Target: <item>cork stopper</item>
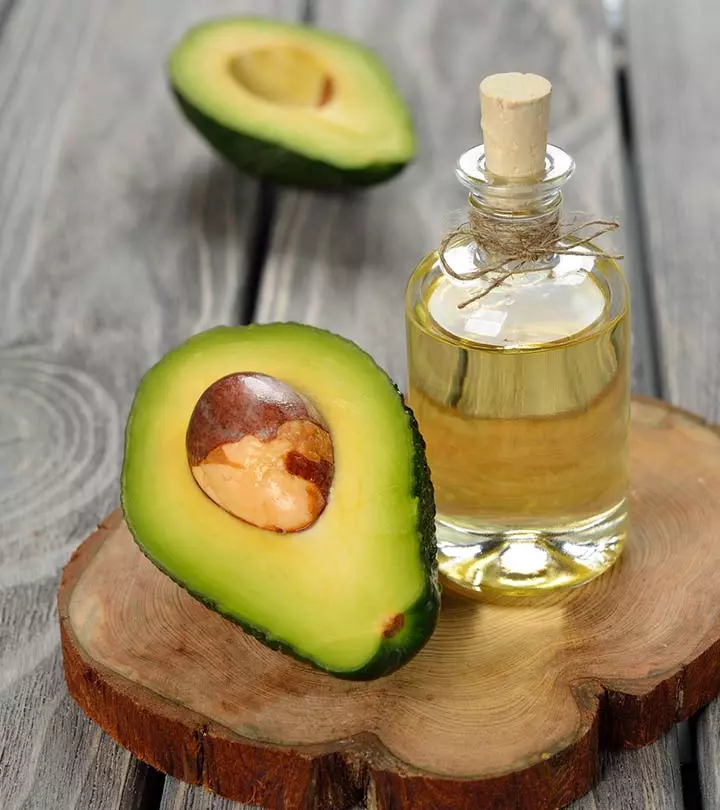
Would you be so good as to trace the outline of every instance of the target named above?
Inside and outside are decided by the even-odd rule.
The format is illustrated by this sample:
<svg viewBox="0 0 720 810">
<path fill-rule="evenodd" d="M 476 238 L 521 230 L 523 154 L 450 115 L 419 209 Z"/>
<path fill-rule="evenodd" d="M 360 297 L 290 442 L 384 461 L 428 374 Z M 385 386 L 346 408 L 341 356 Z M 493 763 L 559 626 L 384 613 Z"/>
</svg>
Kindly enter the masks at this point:
<svg viewBox="0 0 720 810">
<path fill-rule="evenodd" d="M 496 176 L 511 179 L 539 177 L 544 171 L 551 90 L 551 83 L 546 79 L 536 74 L 502 73 L 486 77 L 480 84 L 481 121 L 487 169 Z"/>
</svg>

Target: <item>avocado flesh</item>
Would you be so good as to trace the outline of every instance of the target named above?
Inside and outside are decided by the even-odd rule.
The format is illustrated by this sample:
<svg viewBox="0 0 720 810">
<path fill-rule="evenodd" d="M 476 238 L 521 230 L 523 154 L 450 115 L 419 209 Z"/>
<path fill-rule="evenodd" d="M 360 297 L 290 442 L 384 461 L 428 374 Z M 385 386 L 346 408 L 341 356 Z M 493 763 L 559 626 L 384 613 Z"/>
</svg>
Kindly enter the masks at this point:
<svg viewBox="0 0 720 810">
<path fill-rule="evenodd" d="M 209 142 L 243 171 L 284 183 L 321 188 L 336 188 L 380 182 L 401 170 L 415 156 L 416 144 L 409 113 L 384 67 L 372 53 L 346 38 L 301 25 L 291 25 L 263 19 L 243 18 L 214 20 L 190 30 L 172 52 L 169 64 L 170 81 L 184 114 Z"/>
<path fill-rule="evenodd" d="M 266 642 L 333 674 L 350 678 L 375 678 L 401 666 L 424 645 L 434 628 L 438 611 L 432 493 L 423 445 L 413 418 L 387 376 L 356 345 L 322 330 L 291 323 L 213 329 L 194 337 L 167 355 L 145 375 L 137 392 L 128 423 L 122 479 L 122 501 L 126 519 L 136 541 L 149 558 L 188 591 Z M 327 422 L 335 452 L 335 475 L 327 506 L 314 524 L 301 532 L 282 534 L 256 528 L 231 516 L 207 497 L 193 479 L 186 455 L 186 433 L 192 410 L 205 389 L 219 378 L 240 371 L 260 372 L 283 380 L 317 405 Z M 387 638 L 385 630 L 396 616 L 403 615 L 402 629 Z"/>
</svg>

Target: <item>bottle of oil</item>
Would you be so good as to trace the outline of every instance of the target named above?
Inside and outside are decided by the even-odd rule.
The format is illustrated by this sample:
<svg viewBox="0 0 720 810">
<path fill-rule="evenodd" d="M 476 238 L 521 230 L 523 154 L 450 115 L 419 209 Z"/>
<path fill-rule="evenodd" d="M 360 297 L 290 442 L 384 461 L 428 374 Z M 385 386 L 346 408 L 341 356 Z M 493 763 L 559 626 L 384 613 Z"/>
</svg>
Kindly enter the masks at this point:
<svg viewBox="0 0 720 810">
<path fill-rule="evenodd" d="M 481 83 L 483 144 L 460 156 L 456 174 L 469 191 L 471 228 L 462 229 L 419 263 L 407 287 L 406 306 L 409 377 L 408 398 L 424 437 L 436 495 L 439 562 L 446 585 L 472 594 L 523 594 L 579 585 L 606 571 L 621 553 L 627 530 L 627 475 L 630 337 L 628 284 L 612 257 L 576 235 L 560 235 L 561 188 L 573 173 L 574 162 L 563 150 L 546 144 L 550 86 L 544 78 L 527 74 L 497 74 Z M 549 253 L 538 255 L 536 234 L 558 234 Z"/>
</svg>

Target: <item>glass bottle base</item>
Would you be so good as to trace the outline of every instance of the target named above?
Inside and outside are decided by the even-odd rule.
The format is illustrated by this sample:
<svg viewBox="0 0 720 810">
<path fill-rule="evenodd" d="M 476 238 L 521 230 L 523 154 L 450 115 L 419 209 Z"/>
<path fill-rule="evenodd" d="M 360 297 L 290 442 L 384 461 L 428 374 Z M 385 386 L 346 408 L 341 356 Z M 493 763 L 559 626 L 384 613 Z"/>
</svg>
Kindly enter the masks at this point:
<svg viewBox="0 0 720 810">
<path fill-rule="evenodd" d="M 613 508 L 591 518 L 550 527 L 486 526 L 479 530 L 438 515 L 436 522 L 440 573 L 449 589 L 480 598 L 484 595 L 527 595 L 579 586 L 607 571 L 618 559 L 622 551 L 627 531 L 627 503 L 623 501 Z"/>
</svg>

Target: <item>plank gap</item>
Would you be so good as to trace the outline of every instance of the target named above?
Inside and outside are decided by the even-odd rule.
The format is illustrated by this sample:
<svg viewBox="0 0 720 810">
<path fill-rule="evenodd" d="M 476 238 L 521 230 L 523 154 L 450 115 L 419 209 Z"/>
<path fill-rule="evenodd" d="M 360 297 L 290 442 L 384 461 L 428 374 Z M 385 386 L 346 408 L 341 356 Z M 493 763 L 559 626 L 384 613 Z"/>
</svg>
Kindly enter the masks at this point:
<svg viewBox="0 0 720 810">
<path fill-rule="evenodd" d="M 634 367 L 638 370 L 634 375 L 635 388 L 639 393 L 664 397 L 667 390 L 662 373 L 663 367 L 660 336 L 654 304 L 655 297 L 649 259 L 645 214 L 641 201 L 639 166 L 633 121 L 626 33 L 627 21 L 625 0 L 604 0 L 605 17 L 611 40 L 613 64 L 615 101 L 619 120 L 622 182 L 625 205 L 625 222 L 627 265 L 634 269 L 630 278 L 632 302 Z"/>
<path fill-rule="evenodd" d="M 703 805 L 700 779 L 697 737 L 698 715 L 694 715 L 687 722 L 682 724 L 686 729 L 688 738 L 684 741 L 679 734 L 681 746 L 680 752 L 681 758 L 681 782 L 684 810 L 701 810 Z M 683 751 L 683 743 L 686 750 Z"/>
<path fill-rule="evenodd" d="M 269 252 L 273 225 L 277 209 L 278 191 L 273 184 L 266 182 L 260 182 L 257 198 L 257 207 L 254 226 L 248 242 L 248 254 L 246 276 L 244 283 L 239 291 L 236 316 L 238 324 L 246 324 L 252 322 L 255 318 L 263 272 Z"/>
<path fill-rule="evenodd" d="M 0 4 L 0 39 L 2 39 L 5 26 L 17 4 L 17 0 L 3 0 Z"/>
<path fill-rule="evenodd" d="M 123 800 L 122 807 L 127 807 L 127 810 L 159 810 L 165 785 L 165 775 L 144 763 L 138 762 L 138 777 L 131 782 L 127 781 L 123 793 Z"/>
<path fill-rule="evenodd" d="M 686 763 L 681 766 L 681 781 L 683 804 L 685 810 L 702 810 L 702 803 L 698 768 L 696 763 Z"/>
<path fill-rule="evenodd" d="M 648 254 L 648 244 L 645 217 L 640 198 L 639 164 L 636 158 L 636 148 L 632 125 L 632 114 L 628 88 L 629 84 L 627 67 L 616 66 L 615 83 L 620 124 L 622 157 L 621 164 L 625 202 L 628 251 L 632 258 L 636 283 L 632 286 L 634 333 L 637 339 L 636 348 L 639 354 L 639 360 L 644 369 L 642 388 L 642 393 L 665 397 L 667 390 L 663 376 L 662 348 L 654 303 L 655 298 Z"/>
</svg>

